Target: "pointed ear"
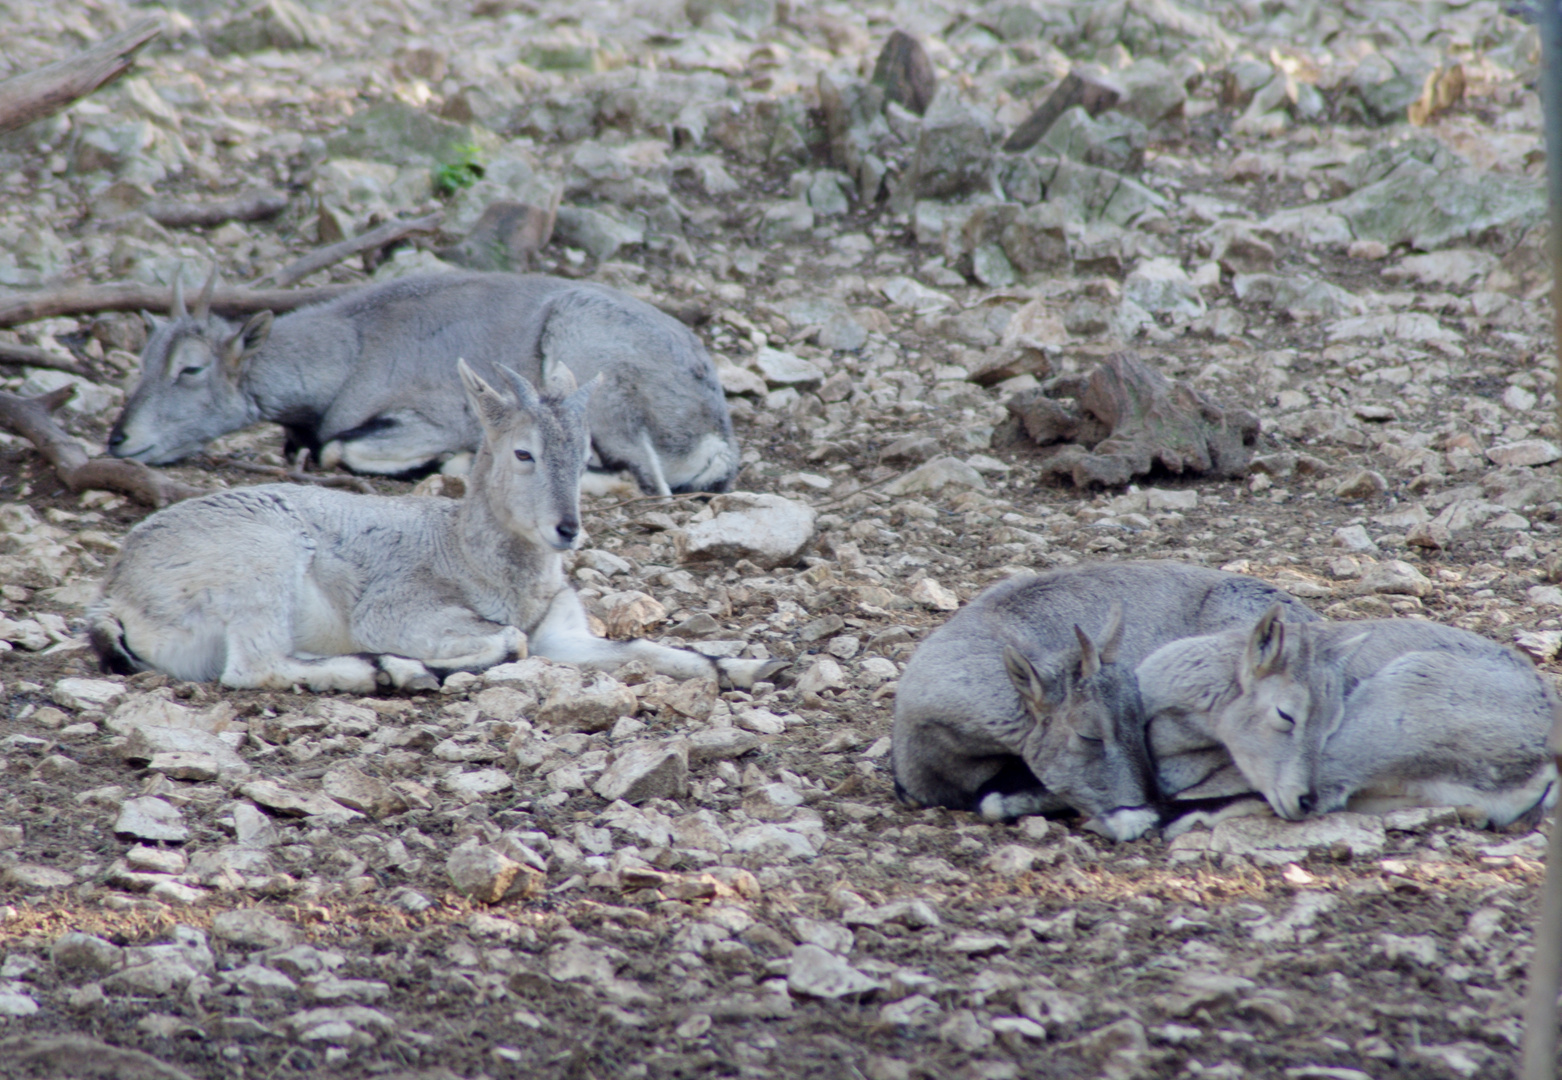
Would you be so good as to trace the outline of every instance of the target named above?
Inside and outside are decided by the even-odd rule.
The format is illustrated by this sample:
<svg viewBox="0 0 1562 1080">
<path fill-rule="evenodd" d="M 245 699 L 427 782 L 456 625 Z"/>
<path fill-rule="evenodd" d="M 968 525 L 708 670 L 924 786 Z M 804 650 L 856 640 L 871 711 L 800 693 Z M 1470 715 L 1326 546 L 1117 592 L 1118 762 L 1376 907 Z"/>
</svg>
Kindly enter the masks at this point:
<svg viewBox="0 0 1562 1080">
<path fill-rule="evenodd" d="M 1330 659 L 1341 664 L 1348 663 L 1363 646 L 1371 636 L 1371 631 L 1363 631 L 1335 644 L 1329 651 Z"/>
<path fill-rule="evenodd" d="M 1285 625 L 1281 620 L 1281 605 L 1275 604 L 1258 620 L 1249 636 L 1242 664 L 1238 671 L 1245 683 L 1285 671 Z"/>
<path fill-rule="evenodd" d="M 218 266 L 214 261 L 210 274 L 201 291 L 193 315 L 196 320 L 203 322 L 208 318 L 215 289 L 218 279 Z"/>
<path fill-rule="evenodd" d="M 564 363 L 555 361 L 551 362 L 545 359 L 542 366 L 543 391 L 551 396 L 560 397 L 568 396 L 576 391 L 578 384 L 573 372 Z"/>
<path fill-rule="evenodd" d="M 159 323 L 157 317 L 151 312 L 143 308 L 140 313 L 146 328 L 150 332 L 155 331 Z"/>
<path fill-rule="evenodd" d="M 468 401 L 479 421 L 487 431 L 502 424 L 513 408 L 494 388 L 479 376 L 463 359 L 458 359 L 457 367 Z M 500 368 L 514 379 L 520 378 L 506 368 Z"/>
<path fill-rule="evenodd" d="M 1006 645 L 1003 652 L 1003 661 L 1005 670 L 1027 710 L 1037 717 L 1051 708 L 1046 699 L 1040 675 L 1032 662 L 1013 646 Z"/>
<path fill-rule="evenodd" d="M 1095 644 L 1077 623 L 1073 628 L 1080 645 L 1081 651 L 1078 669 L 1078 677 L 1082 680 L 1087 679 L 1099 672 L 1102 661 L 1100 653 Z"/>
<path fill-rule="evenodd" d="M 259 350 L 268 338 L 274 318 L 273 313 L 268 310 L 252 315 L 237 332 L 224 342 L 220 351 L 223 370 L 231 374 L 237 373 L 249 358 Z"/>
<path fill-rule="evenodd" d="M 1100 636 L 1099 650 L 1101 663 L 1112 663 L 1116 661 L 1124 634 L 1125 621 L 1123 604 L 1115 600 L 1110 606 L 1107 626 Z"/>
</svg>

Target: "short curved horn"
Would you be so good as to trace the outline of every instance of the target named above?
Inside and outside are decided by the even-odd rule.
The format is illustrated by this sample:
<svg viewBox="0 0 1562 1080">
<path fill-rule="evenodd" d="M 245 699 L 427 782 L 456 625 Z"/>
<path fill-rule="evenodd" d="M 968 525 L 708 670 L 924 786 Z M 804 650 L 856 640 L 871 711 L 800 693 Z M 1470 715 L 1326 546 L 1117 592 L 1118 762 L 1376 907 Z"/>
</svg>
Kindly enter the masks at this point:
<svg viewBox="0 0 1562 1080">
<path fill-rule="evenodd" d="M 183 290 L 183 268 L 182 264 L 176 274 L 173 284 L 172 302 L 170 314 L 175 319 L 183 318 L 188 315 Z"/>
<path fill-rule="evenodd" d="M 195 319 L 203 322 L 208 318 L 214 293 L 218 278 L 218 266 L 214 260 L 208 279 L 204 284 L 193 313 Z"/>
</svg>

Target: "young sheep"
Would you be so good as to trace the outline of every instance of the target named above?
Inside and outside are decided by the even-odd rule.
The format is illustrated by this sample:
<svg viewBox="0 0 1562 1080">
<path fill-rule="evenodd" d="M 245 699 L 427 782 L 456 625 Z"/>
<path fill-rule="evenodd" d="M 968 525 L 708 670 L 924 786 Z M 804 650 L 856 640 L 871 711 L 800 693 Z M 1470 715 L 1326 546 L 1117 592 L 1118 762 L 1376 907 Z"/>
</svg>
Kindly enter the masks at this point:
<svg viewBox="0 0 1562 1080">
<path fill-rule="evenodd" d="M 1147 657 L 1136 669 L 1153 747 L 1206 747 L 1189 757 L 1218 767 L 1224 752 L 1278 816 L 1292 820 L 1346 808 L 1371 812 L 1400 806 L 1469 805 L 1483 809 L 1494 826 L 1535 819 L 1556 800 L 1556 771 L 1546 742 L 1560 710 L 1557 695 L 1524 656 L 1467 631 L 1412 619 L 1297 625 L 1282 623 L 1272 609 L 1251 628 L 1171 643 Z M 1200 779 L 1194 770 L 1171 767 L 1169 757 L 1161 760 L 1162 783 L 1171 788 Z"/>
<path fill-rule="evenodd" d="M 188 680 L 218 679 L 226 686 L 370 692 L 380 681 L 411 689 L 437 685 L 429 671 L 480 670 L 515 656 L 527 644 L 536 656 L 610 669 L 636 658 L 673 677 L 717 676 L 747 686 L 775 666 L 762 660 L 713 659 L 641 640 L 613 641 L 592 636 L 581 603 L 564 578 L 562 554 L 580 541 L 579 484 L 589 453 L 586 415 L 594 383 L 579 390 L 566 368 L 555 372 L 556 395 L 540 396 L 524 378 L 500 366 L 511 393 L 499 392 L 462 361 L 457 364 L 466 399 L 484 432 L 463 499 L 369 496 L 306 486 L 267 485 L 230 490 L 173 505 L 149 517 L 130 532 L 89 615 L 90 638 L 106 668 L 123 673 L 151 668 Z"/>
</svg>

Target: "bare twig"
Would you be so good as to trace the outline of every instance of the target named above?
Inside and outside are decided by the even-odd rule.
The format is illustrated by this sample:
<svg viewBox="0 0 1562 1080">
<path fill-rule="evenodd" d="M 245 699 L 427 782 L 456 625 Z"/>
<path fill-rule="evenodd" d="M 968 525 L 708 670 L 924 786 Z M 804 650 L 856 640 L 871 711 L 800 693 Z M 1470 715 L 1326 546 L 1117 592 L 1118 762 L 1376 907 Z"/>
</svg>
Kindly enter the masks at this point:
<svg viewBox="0 0 1562 1080">
<path fill-rule="evenodd" d="M 421 218 L 389 222 L 358 236 L 312 252 L 284 268 L 255 280 L 252 286 L 271 279 L 279 287 L 286 287 L 318 271 L 360 252 L 371 251 L 416 233 L 431 232 L 438 228 L 443 219 L 442 211 Z"/>
<path fill-rule="evenodd" d="M 89 378 L 91 374 L 72 358 L 64 357 L 35 346 L 0 342 L 0 364 L 26 366 L 59 370 Z"/>
<path fill-rule="evenodd" d="M 161 201 L 150 203 L 144 209 L 145 213 L 160 224 L 172 228 L 203 227 L 215 226 L 231 220 L 244 221 L 262 220 L 275 216 L 287 207 L 287 196 L 275 191 L 254 191 L 230 198 L 204 203 Z"/>
<path fill-rule="evenodd" d="M 172 304 L 172 290 L 165 287 L 123 283 L 103 286 L 79 285 L 28 293 L 0 293 L 0 326 L 9 326 L 50 317 L 90 314 L 106 311 L 170 311 Z M 309 304 L 330 300 L 357 287 L 352 285 L 328 285 L 313 288 L 292 290 L 279 289 L 217 288 L 210 309 L 219 314 L 233 316 L 269 310 L 279 313 Z"/>
<path fill-rule="evenodd" d="M 32 442 L 68 489 L 74 492 L 92 489 L 121 491 L 146 504 L 157 507 L 205 493 L 203 489 L 184 484 L 138 462 L 109 458 L 90 458 L 80 444 L 54 420 L 52 413 L 74 394 L 75 386 L 65 386 L 46 394 L 29 398 L 0 391 L 0 425 Z"/>
<path fill-rule="evenodd" d="M 147 19 L 77 55 L 0 83 L 0 133 L 17 129 L 52 115 L 124 74 L 133 65 L 136 53 L 162 30 L 160 20 Z"/>
<path fill-rule="evenodd" d="M 343 474 L 311 474 L 302 471 L 301 467 L 287 468 L 247 461 L 232 457 L 212 459 L 215 463 L 232 467 L 246 472 L 325 487 L 351 490 L 366 494 L 377 494 L 372 485 L 361 477 Z"/>
</svg>

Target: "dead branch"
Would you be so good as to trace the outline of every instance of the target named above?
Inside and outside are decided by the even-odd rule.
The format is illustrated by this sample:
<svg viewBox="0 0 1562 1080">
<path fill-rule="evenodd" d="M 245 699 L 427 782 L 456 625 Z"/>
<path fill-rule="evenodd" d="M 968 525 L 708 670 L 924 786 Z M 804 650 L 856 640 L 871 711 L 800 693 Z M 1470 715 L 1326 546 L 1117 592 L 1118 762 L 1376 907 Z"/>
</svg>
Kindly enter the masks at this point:
<svg viewBox="0 0 1562 1080">
<path fill-rule="evenodd" d="M 124 283 L 108 285 L 74 285 L 52 290 L 22 293 L 0 293 L 0 326 L 9 326 L 50 317 L 91 314 L 107 311 L 169 311 L 172 306 L 172 290 L 168 287 Z M 293 290 L 281 289 L 218 288 L 213 296 L 212 311 L 229 316 L 245 315 L 265 310 L 281 313 L 302 306 L 332 299 L 357 287 L 343 284 Z"/>
<path fill-rule="evenodd" d="M 54 420 L 52 413 L 75 393 L 74 386 L 65 386 L 46 394 L 28 398 L 0 391 L 0 425 L 32 442 L 68 489 L 74 492 L 92 489 L 120 491 L 143 503 L 158 508 L 183 499 L 203 494 L 205 490 L 184 484 L 138 462 L 109 458 L 89 458 L 82 446 Z"/>
<path fill-rule="evenodd" d="M 137 23 L 128 29 L 75 56 L 0 83 L 0 133 L 20 128 L 58 112 L 124 74 L 133 65 L 136 53 L 162 30 L 160 20 L 148 19 Z"/>
<path fill-rule="evenodd" d="M 333 244 L 313 252 L 277 271 L 254 280 L 252 286 L 271 279 L 278 287 L 284 288 L 318 271 L 360 252 L 371 251 L 416 233 L 431 232 L 438 228 L 444 216 L 440 211 L 418 219 L 388 222 L 359 236 Z"/>
<path fill-rule="evenodd" d="M 287 207 L 287 196 L 277 191 L 252 191 L 231 198 L 203 203 L 160 201 L 147 204 L 145 213 L 160 224 L 170 228 L 213 227 L 231 220 L 244 221 L 262 220 L 275 216 Z"/>
<path fill-rule="evenodd" d="M 12 343 L 0 342 L 0 364 L 26 366 L 59 370 L 89 378 L 91 374 L 72 358 L 61 356 L 38 347 Z"/>
<path fill-rule="evenodd" d="M 215 459 L 221 464 L 243 471 L 303 483 L 309 483 L 324 487 L 345 489 L 371 495 L 377 493 L 371 484 L 361 477 L 341 474 L 312 474 L 302 471 L 302 464 L 292 469 L 252 462 L 232 457 Z"/>
</svg>

